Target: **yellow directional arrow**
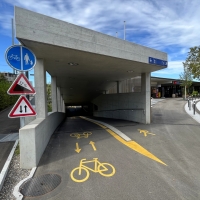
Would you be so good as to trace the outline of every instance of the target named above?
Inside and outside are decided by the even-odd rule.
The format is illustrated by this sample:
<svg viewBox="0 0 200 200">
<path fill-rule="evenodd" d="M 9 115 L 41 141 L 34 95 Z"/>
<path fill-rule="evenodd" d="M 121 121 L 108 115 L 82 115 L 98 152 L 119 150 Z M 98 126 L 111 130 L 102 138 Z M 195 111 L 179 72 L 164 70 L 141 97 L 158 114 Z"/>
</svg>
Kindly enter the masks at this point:
<svg viewBox="0 0 200 200">
<path fill-rule="evenodd" d="M 81 149 L 79 147 L 78 143 L 76 143 L 76 147 L 75 151 L 78 153 L 80 153 Z"/>
<path fill-rule="evenodd" d="M 81 118 L 96 124 L 103 128 L 115 138 L 122 143 L 133 150 L 145 156 L 162 164 L 167 166 L 167 165 L 155 156 L 152 154 L 147 150 L 143 147 L 134 141 L 130 141 L 128 142 L 123 139 L 110 129 L 105 126 L 100 124 L 96 122 L 94 122 L 90 120 L 83 117 L 81 117 Z M 147 136 L 147 133 L 146 134 Z"/>
<path fill-rule="evenodd" d="M 138 129 L 139 132 L 144 134 L 145 138 L 148 134 L 152 135 L 156 135 L 152 133 L 150 133 L 150 132 L 146 130 Z"/>
<path fill-rule="evenodd" d="M 92 141 L 90 141 L 89 145 L 90 143 L 94 151 L 96 151 L 96 148 L 94 144 L 96 143 Z"/>
</svg>

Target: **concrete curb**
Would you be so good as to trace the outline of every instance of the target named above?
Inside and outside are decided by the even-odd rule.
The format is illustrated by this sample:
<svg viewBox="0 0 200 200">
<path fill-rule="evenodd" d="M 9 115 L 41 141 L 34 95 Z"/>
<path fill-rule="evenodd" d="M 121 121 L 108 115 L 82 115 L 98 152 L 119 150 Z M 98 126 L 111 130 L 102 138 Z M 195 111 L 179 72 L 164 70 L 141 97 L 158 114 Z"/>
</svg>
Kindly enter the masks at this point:
<svg viewBox="0 0 200 200">
<path fill-rule="evenodd" d="M 22 184 L 27 180 L 33 177 L 33 175 L 34 175 L 37 168 L 38 167 L 34 167 L 34 169 L 33 167 L 28 177 L 22 180 L 16 185 L 14 189 L 13 194 L 16 198 L 16 200 L 22 200 L 23 199 L 23 195 L 20 193 L 19 189 Z"/>
<path fill-rule="evenodd" d="M 200 100 L 197 100 L 196 103 L 196 111 L 199 115 L 200 113 Z M 198 104 L 198 105 L 197 106 L 197 104 Z"/>
<path fill-rule="evenodd" d="M 16 141 L 8 157 L 7 161 L 6 161 L 2 170 L 0 174 L 0 192 L 2 188 L 7 174 L 10 164 L 16 148 L 18 144 L 19 140 L 16 140 Z"/>
<path fill-rule="evenodd" d="M 117 134 L 118 135 L 123 139 L 126 141 L 131 141 L 131 139 L 123 133 L 114 127 L 110 125 L 103 122 L 99 121 L 84 117 L 80 117 L 89 121 L 95 122 L 103 125 L 107 127 Z"/>
</svg>

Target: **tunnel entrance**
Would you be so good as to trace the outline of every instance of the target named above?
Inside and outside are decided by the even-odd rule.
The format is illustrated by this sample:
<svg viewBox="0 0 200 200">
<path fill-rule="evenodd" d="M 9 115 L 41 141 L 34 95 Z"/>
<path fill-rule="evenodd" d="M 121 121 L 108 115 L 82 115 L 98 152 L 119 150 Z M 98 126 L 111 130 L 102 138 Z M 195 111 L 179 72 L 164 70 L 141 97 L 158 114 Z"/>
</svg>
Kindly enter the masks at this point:
<svg viewBox="0 0 200 200">
<path fill-rule="evenodd" d="M 66 109 L 66 113 L 67 117 L 80 116 L 93 116 L 93 104 L 86 104 L 88 105 L 83 105 L 67 106 Z"/>
</svg>

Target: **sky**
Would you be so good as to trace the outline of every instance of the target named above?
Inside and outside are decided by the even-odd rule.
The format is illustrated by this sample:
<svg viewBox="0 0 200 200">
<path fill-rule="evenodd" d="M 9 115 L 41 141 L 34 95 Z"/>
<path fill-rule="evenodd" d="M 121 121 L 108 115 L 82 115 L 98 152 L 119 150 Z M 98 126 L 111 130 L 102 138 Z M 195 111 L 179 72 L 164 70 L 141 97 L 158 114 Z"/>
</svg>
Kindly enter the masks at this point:
<svg viewBox="0 0 200 200">
<path fill-rule="evenodd" d="M 5 52 L 8 47 L 12 45 L 12 38 L 11 21 L 14 16 L 14 5 L 58 19 L 103 33 L 115 37 L 124 39 L 124 21 L 126 21 L 126 40 L 141 45 L 165 52 L 168 54 L 168 68 L 152 73 L 152 76 L 167 78 L 179 79 L 179 75 L 183 72 L 183 63 L 186 59 L 189 48 L 200 45 L 200 25 L 199 21 L 200 17 L 200 0 L 24 0 L 0 0 L 0 72 L 13 72 L 12 68 L 8 66 L 5 60 Z M 15 37 L 15 44 L 19 44 L 19 43 Z"/>
</svg>

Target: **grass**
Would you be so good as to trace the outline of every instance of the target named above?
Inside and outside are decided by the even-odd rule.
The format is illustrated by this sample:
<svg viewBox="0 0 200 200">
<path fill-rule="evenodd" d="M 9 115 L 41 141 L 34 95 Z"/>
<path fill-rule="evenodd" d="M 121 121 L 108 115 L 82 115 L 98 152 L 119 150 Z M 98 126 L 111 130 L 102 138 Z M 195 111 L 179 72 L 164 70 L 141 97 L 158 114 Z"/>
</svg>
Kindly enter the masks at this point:
<svg viewBox="0 0 200 200">
<path fill-rule="evenodd" d="M 19 155 L 20 153 L 20 149 L 19 144 L 18 144 L 15 150 L 15 155 Z"/>
</svg>

